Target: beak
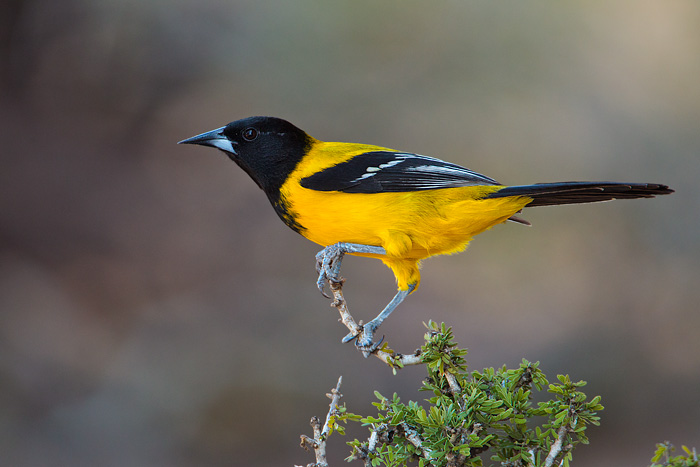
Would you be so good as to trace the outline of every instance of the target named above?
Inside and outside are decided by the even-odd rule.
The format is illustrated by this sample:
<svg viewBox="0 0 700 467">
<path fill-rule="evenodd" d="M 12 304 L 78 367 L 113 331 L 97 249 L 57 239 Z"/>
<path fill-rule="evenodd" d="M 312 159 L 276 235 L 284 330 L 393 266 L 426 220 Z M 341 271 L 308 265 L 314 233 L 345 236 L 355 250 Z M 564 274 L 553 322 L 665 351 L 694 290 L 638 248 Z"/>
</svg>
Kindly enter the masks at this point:
<svg viewBox="0 0 700 467">
<path fill-rule="evenodd" d="M 177 144 L 192 144 L 215 147 L 229 153 L 237 154 L 233 146 L 234 143 L 225 136 L 223 132 L 226 127 L 220 127 L 222 128 L 215 129 L 181 141 Z"/>
</svg>

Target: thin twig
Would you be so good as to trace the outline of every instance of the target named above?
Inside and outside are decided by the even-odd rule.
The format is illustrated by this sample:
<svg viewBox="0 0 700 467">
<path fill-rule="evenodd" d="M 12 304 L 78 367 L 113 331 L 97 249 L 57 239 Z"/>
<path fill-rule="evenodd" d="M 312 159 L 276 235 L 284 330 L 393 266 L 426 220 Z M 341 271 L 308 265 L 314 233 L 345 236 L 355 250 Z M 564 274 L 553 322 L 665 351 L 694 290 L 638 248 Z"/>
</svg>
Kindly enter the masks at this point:
<svg viewBox="0 0 700 467">
<path fill-rule="evenodd" d="M 535 456 L 535 448 L 531 448 L 528 452 L 530 456 L 530 460 L 527 465 L 527 467 L 529 467 L 534 466 Z"/>
<path fill-rule="evenodd" d="M 340 320 L 353 335 L 359 335 L 362 331 L 362 325 L 357 323 L 349 312 L 347 304 L 342 292 L 343 280 L 337 282 L 333 281 L 330 282 L 330 288 L 333 294 L 333 302 L 330 304 L 337 309 L 340 315 Z M 393 368 L 411 365 L 423 364 L 419 348 L 413 354 L 402 354 L 389 349 L 385 346 L 381 346 L 370 353 L 389 366 Z"/>
<path fill-rule="evenodd" d="M 333 294 L 333 302 L 330 304 L 340 312 L 340 320 L 353 335 L 358 335 L 362 332 L 362 327 L 356 323 L 349 311 L 346 302 L 342 293 L 342 289 L 344 278 L 339 281 L 330 281 L 330 288 Z"/>
<path fill-rule="evenodd" d="M 449 386 L 451 392 L 453 396 L 457 399 L 461 392 L 461 388 L 454 374 L 448 371 L 445 371 L 444 374 Z"/>
<path fill-rule="evenodd" d="M 454 399 L 457 403 L 461 410 L 464 410 L 466 407 L 464 398 L 461 395 L 462 388 L 459 384 L 455 375 L 449 371 L 445 371 L 444 375 L 448 383 L 449 389 Z"/>
<path fill-rule="evenodd" d="M 420 451 L 425 459 L 429 460 L 433 458 L 432 451 L 426 449 L 423 445 L 423 440 L 419 433 L 414 429 L 409 426 L 404 422 L 397 425 L 402 428 L 404 432 L 404 437 Z"/>
<path fill-rule="evenodd" d="M 564 424 L 566 425 L 562 425 L 558 431 L 557 439 L 551 447 L 549 452 L 545 460 L 544 467 L 549 467 L 553 466 L 557 458 L 561 453 L 563 449 L 563 445 L 565 437 L 569 433 L 569 429 L 568 424 Z"/>
<path fill-rule="evenodd" d="M 322 428 L 320 421 L 316 416 L 312 417 L 310 424 L 314 433 L 314 439 L 302 434 L 300 446 L 307 450 L 313 449 L 316 457 L 316 462 L 311 464 L 307 464 L 307 467 L 328 467 L 326 455 L 326 441 L 331 428 L 331 418 L 338 414 L 338 404 L 342 396 L 340 389 L 342 382 L 342 376 L 340 376 L 336 386 L 327 396 L 331 399 L 330 407 Z"/>
<path fill-rule="evenodd" d="M 388 429 L 386 424 L 382 424 L 372 430 L 370 437 L 368 441 L 367 452 L 369 453 L 373 453 L 379 440 L 379 435 Z"/>
<path fill-rule="evenodd" d="M 342 376 L 340 376 L 338 380 L 337 384 L 335 388 L 331 390 L 331 393 L 325 395 L 331 399 L 329 410 L 323 428 L 320 435 L 322 440 L 325 441 L 328 435 L 330 430 L 331 418 L 339 413 L 338 410 L 338 404 L 343 395 L 340 393 L 340 389 L 342 382 Z"/>
<path fill-rule="evenodd" d="M 365 462 L 366 465 L 371 465 L 371 459 L 370 454 L 375 453 L 379 441 L 386 442 L 386 438 L 385 434 L 390 430 L 394 432 L 395 436 L 400 436 L 404 438 L 417 448 L 423 457 L 427 460 L 433 459 L 433 453 L 424 447 L 424 440 L 416 430 L 403 421 L 394 427 L 401 429 L 397 432 L 391 425 L 381 424 L 375 427 L 371 430 L 371 434 L 368 440 Z"/>
</svg>

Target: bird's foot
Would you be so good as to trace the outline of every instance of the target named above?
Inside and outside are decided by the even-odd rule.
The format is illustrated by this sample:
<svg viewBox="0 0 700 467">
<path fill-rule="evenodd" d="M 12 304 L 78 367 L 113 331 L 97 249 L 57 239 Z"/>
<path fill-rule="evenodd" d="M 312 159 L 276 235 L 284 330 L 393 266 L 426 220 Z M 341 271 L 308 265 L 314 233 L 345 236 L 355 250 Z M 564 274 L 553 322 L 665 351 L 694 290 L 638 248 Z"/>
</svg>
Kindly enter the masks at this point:
<svg viewBox="0 0 700 467">
<path fill-rule="evenodd" d="M 375 343 L 373 341 L 373 336 L 379 325 L 371 321 L 363 325 L 360 321 L 358 333 L 351 332 L 342 339 L 342 343 L 346 343 L 355 340 L 355 345 L 363 354 L 365 358 L 374 353 L 381 345 L 384 340 L 384 335 L 379 342 Z"/>
<path fill-rule="evenodd" d="M 317 281 L 317 289 L 327 298 L 333 298 L 325 292 L 326 281 L 330 284 L 342 284 L 342 279 L 339 275 L 343 257 L 346 251 L 341 244 L 335 244 L 326 247 L 316 254 L 316 270 L 319 274 Z"/>
<path fill-rule="evenodd" d="M 378 255 L 386 255 L 386 251 L 383 247 L 350 243 L 346 243 L 340 242 L 326 247 L 316 255 L 316 269 L 319 274 L 317 281 L 317 286 L 320 292 L 327 298 L 332 298 L 324 291 L 325 283 L 340 285 L 344 280 L 339 276 L 342 259 L 346 253 L 360 253 Z"/>
</svg>

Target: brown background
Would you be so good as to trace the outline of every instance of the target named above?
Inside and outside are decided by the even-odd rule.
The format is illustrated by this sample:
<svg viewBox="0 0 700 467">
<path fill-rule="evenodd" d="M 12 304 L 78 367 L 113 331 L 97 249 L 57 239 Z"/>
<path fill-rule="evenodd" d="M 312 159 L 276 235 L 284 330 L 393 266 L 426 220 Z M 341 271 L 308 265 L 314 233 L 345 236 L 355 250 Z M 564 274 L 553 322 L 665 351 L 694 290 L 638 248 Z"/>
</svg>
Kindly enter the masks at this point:
<svg viewBox="0 0 700 467">
<path fill-rule="evenodd" d="M 700 4 L 689 1 L 576 2 L 565 5 L 524 2 L 372 2 L 146 1 L 6 1 L 2 14 L 0 222 L 0 458 L 2 465 L 196 466 L 305 464 L 313 459 L 296 446 L 311 416 L 326 414 L 325 394 L 343 374 L 345 400 L 352 412 L 371 413 L 372 389 L 417 399 L 423 369 L 411 367 L 394 377 L 377 359 L 365 360 L 350 346 L 339 342 L 345 331 L 314 286 L 313 256 L 319 248 L 285 228 L 247 175 L 214 150 L 174 145 L 179 140 L 253 114 L 285 117 L 320 139 L 373 143 L 457 162 L 509 184 L 580 179 L 662 182 L 676 188 L 676 195 L 655 199 L 526 211 L 533 228 L 505 224 L 476 239 L 466 254 L 426 261 L 422 286 L 381 329 L 395 348 L 409 352 L 422 343 L 422 320 L 445 321 L 453 327 L 473 369 L 538 359 L 551 378 L 562 371 L 589 382 L 587 392 L 604 396 L 603 426 L 590 431 L 592 445 L 579 449 L 578 466 L 646 465 L 658 441 L 700 445 L 700 313 L 699 213 L 700 131 Z M 356 317 L 369 319 L 394 293 L 393 277 L 378 261 L 352 258 L 345 261 L 346 295 Z M 339 437 L 332 444 L 334 466 L 349 452 Z"/>
</svg>

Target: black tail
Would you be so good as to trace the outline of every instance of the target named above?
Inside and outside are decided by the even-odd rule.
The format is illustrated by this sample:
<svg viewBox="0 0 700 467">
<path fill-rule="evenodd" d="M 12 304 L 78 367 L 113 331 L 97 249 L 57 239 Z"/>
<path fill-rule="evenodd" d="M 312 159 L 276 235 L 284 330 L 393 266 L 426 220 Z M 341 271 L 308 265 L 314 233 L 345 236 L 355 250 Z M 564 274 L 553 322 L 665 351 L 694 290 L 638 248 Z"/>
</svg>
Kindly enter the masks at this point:
<svg viewBox="0 0 700 467">
<path fill-rule="evenodd" d="M 534 199 L 526 206 L 529 207 L 568 204 L 587 203 L 621 199 L 650 198 L 659 195 L 671 194 L 675 191 L 665 185 L 648 183 L 589 182 L 561 182 L 557 183 L 542 183 L 519 186 L 510 186 L 490 194 L 485 198 L 496 198 L 514 196 L 526 196 Z"/>
</svg>

